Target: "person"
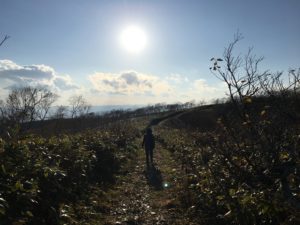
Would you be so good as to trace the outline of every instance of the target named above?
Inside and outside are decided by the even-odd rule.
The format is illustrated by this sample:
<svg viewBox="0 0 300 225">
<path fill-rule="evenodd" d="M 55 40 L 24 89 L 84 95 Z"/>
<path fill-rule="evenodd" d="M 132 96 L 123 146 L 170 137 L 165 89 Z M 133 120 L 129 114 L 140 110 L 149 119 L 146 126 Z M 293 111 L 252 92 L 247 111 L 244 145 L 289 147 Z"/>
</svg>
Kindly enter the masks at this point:
<svg viewBox="0 0 300 225">
<path fill-rule="evenodd" d="M 149 126 L 146 130 L 146 133 L 143 138 L 142 147 L 144 147 L 145 148 L 146 160 L 147 167 L 149 167 L 149 164 L 150 162 L 152 166 L 153 164 L 153 150 L 155 147 L 155 141 L 154 137 L 152 133 L 152 130 Z"/>
</svg>

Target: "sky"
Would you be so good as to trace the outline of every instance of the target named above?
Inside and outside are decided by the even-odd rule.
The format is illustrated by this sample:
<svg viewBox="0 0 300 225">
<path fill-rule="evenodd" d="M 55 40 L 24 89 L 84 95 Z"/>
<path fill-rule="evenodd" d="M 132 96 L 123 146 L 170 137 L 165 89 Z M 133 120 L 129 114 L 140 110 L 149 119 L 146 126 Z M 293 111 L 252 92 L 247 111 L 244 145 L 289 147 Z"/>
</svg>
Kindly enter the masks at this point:
<svg viewBox="0 0 300 225">
<path fill-rule="evenodd" d="M 287 71 L 291 68 L 300 68 L 300 0 L 171 0 L 63 0 L 0 0 L 0 40 L 6 35 L 11 36 L 0 48 L 0 98 L 4 99 L 12 88 L 27 85 L 39 85 L 48 87 L 61 96 L 56 104 L 68 104 L 68 99 L 74 95 L 82 95 L 93 105 L 107 105 L 168 103 L 207 100 L 225 97 L 226 86 L 209 71 L 211 57 L 222 57 L 224 49 L 230 42 L 238 30 L 245 38 L 238 43 L 235 53 L 243 55 L 252 46 L 256 55 L 266 57 L 260 66 L 262 70 L 267 69 L 274 71 Z M 137 28 L 144 34 L 145 44 L 138 52 L 132 52 L 129 48 L 136 48 L 141 38 L 138 33 L 131 33 L 132 40 L 129 46 L 123 43 L 122 34 L 132 26 Z"/>
</svg>

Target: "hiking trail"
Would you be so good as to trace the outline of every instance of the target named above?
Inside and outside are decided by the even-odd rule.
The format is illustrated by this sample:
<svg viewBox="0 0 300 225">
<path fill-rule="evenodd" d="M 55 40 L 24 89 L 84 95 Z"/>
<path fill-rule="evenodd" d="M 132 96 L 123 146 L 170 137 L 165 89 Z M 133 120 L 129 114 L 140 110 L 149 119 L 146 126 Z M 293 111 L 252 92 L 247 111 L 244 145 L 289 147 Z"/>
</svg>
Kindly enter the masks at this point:
<svg viewBox="0 0 300 225">
<path fill-rule="evenodd" d="M 166 149 L 157 141 L 154 151 L 154 163 L 153 167 L 146 168 L 145 150 L 142 147 L 142 138 L 134 140 L 135 144 L 138 148 L 134 157 L 130 159 L 125 167 L 118 176 L 115 184 L 105 192 L 97 189 L 92 193 L 90 199 L 95 205 L 96 211 L 94 220 L 90 221 L 85 221 L 85 224 L 122 225 L 131 225 L 140 224 L 151 225 L 155 224 L 160 225 L 168 225 L 172 224 L 177 225 L 192 224 L 185 216 L 185 214 L 181 208 L 178 196 L 179 196 L 185 175 L 180 166 L 175 160 L 170 152 Z M 155 130 L 159 129 L 158 124 L 168 118 L 169 117 L 155 119 L 150 121 L 149 125 L 154 125 Z"/>
</svg>

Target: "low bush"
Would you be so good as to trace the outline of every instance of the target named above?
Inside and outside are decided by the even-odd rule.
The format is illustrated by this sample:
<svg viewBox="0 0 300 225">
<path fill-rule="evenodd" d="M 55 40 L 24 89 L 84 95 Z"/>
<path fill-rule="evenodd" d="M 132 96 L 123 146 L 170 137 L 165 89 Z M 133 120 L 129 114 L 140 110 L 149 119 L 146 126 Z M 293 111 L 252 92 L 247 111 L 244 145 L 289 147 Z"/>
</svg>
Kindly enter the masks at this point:
<svg viewBox="0 0 300 225">
<path fill-rule="evenodd" d="M 0 224 L 59 224 L 61 213 L 61 208 L 63 204 L 73 203 L 85 197 L 91 184 L 103 186 L 113 183 L 116 174 L 120 166 L 119 156 L 123 154 L 127 154 L 127 145 L 132 138 L 130 133 L 126 135 L 109 131 L 94 131 L 76 135 L 67 135 L 60 137 L 53 137 L 49 139 L 32 136 L 6 141 L 0 139 Z"/>
</svg>

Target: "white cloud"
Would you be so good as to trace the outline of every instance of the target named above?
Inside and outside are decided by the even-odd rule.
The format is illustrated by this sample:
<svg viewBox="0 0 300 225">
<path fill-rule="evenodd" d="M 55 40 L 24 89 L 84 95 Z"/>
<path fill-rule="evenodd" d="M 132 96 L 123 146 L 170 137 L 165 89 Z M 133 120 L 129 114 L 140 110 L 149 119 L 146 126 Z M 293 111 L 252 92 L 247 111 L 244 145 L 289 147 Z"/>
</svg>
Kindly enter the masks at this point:
<svg viewBox="0 0 300 225">
<path fill-rule="evenodd" d="M 212 85 L 208 84 L 206 80 L 202 79 L 198 79 L 194 81 L 193 82 L 190 87 L 185 96 L 194 99 L 199 99 L 209 101 L 214 99 L 219 98 L 225 97 L 225 92 L 227 91 L 226 87 L 222 82 Z"/>
<path fill-rule="evenodd" d="M 72 80 L 72 79 L 69 75 L 59 76 L 57 75 L 54 80 L 53 82 L 55 86 L 61 89 L 62 90 L 66 90 L 79 89 L 79 86 L 75 84 Z"/>
<path fill-rule="evenodd" d="M 135 71 L 126 71 L 118 73 L 107 73 L 97 72 L 87 77 L 92 84 L 92 87 L 90 88 L 89 99 L 96 104 L 142 104 L 162 102 L 172 103 L 175 102 L 184 102 L 194 100 L 198 101 L 201 100 L 210 101 L 214 99 L 224 97 L 226 89 L 222 83 L 209 84 L 206 80 L 203 79 L 191 80 L 182 75 L 176 74 L 172 74 L 164 78 L 152 75 L 140 73 Z"/>
<path fill-rule="evenodd" d="M 218 89 L 216 86 L 211 86 L 207 84 L 206 80 L 202 79 L 198 79 L 193 82 L 193 88 L 198 91 L 202 93 L 210 93 L 210 94 L 214 93 L 219 90 Z"/>
<path fill-rule="evenodd" d="M 79 87 L 73 83 L 71 77 L 68 75 L 58 75 L 55 70 L 51 67 L 43 64 L 39 65 L 25 65 L 21 66 L 10 60 L 0 60 L 0 79 L 3 79 L 9 81 L 10 85 L 5 88 L 9 88 L 15 86 L 22 86 L 26 85 L 39 86 L 48 86 L 48 87 L 60 90 L 65 90 L 76 89 Z"/>
<path fill-rule="evenodd" d="M 186 77 L 180 74 L 172 74 L 168 76 L 167 79 L 167 80 L 175 82 L 177 84 L 179 84 L 183 82 L 189 82 L 189 79 Z"/>
<path fill-rule="evenodd" d="M 93 86 L 96 91 L 103 93 L 107 93 L 121 95 L 128 95 L 132 96 L 134 95 L 157 96 L 164 96 L 168 95 L 174 91 L 172 86 L 167 82 L 155 76 L 136 72 L 137 71 L 125 71 L 117 74 L 107 73 L 101 73 L 97 72 L 89 76 L 89 79 Z"/>
<path fill-rule="evenodd" d="M 59 100 L 59 104 L 66 104 L 68 98 L 75 94 L 83 94 L 89 101 L 92 105 L 105 104 L 142 104 L 162 102 L 172 103 L 173 102 L 185 102 L 193 99 L 198 100 L 204 100 L 208 101 L 215 98 L 223 97 L 226 89 L 222 83 L 210 84 L 203 79 L 192 80 L 181 74 L 171 74 L 165 77 L 161 77 L 150 74 L 139 73 L 133 70 L 116 73 L 110 73 L 96 72 L 88 76 L 88 79 L 92 85 L 84 86 L 79 86 L 75 84 L 70 76 L 57 73 L 54 68 L 46 65 L 19 65 L 10 60 L 0 60 L 0 97 L 6 96 L 10 88 L 27 85 L 36 86 L 45 86 L 60 94 L 62 91 L 63 94 Z"/>
</svg>

